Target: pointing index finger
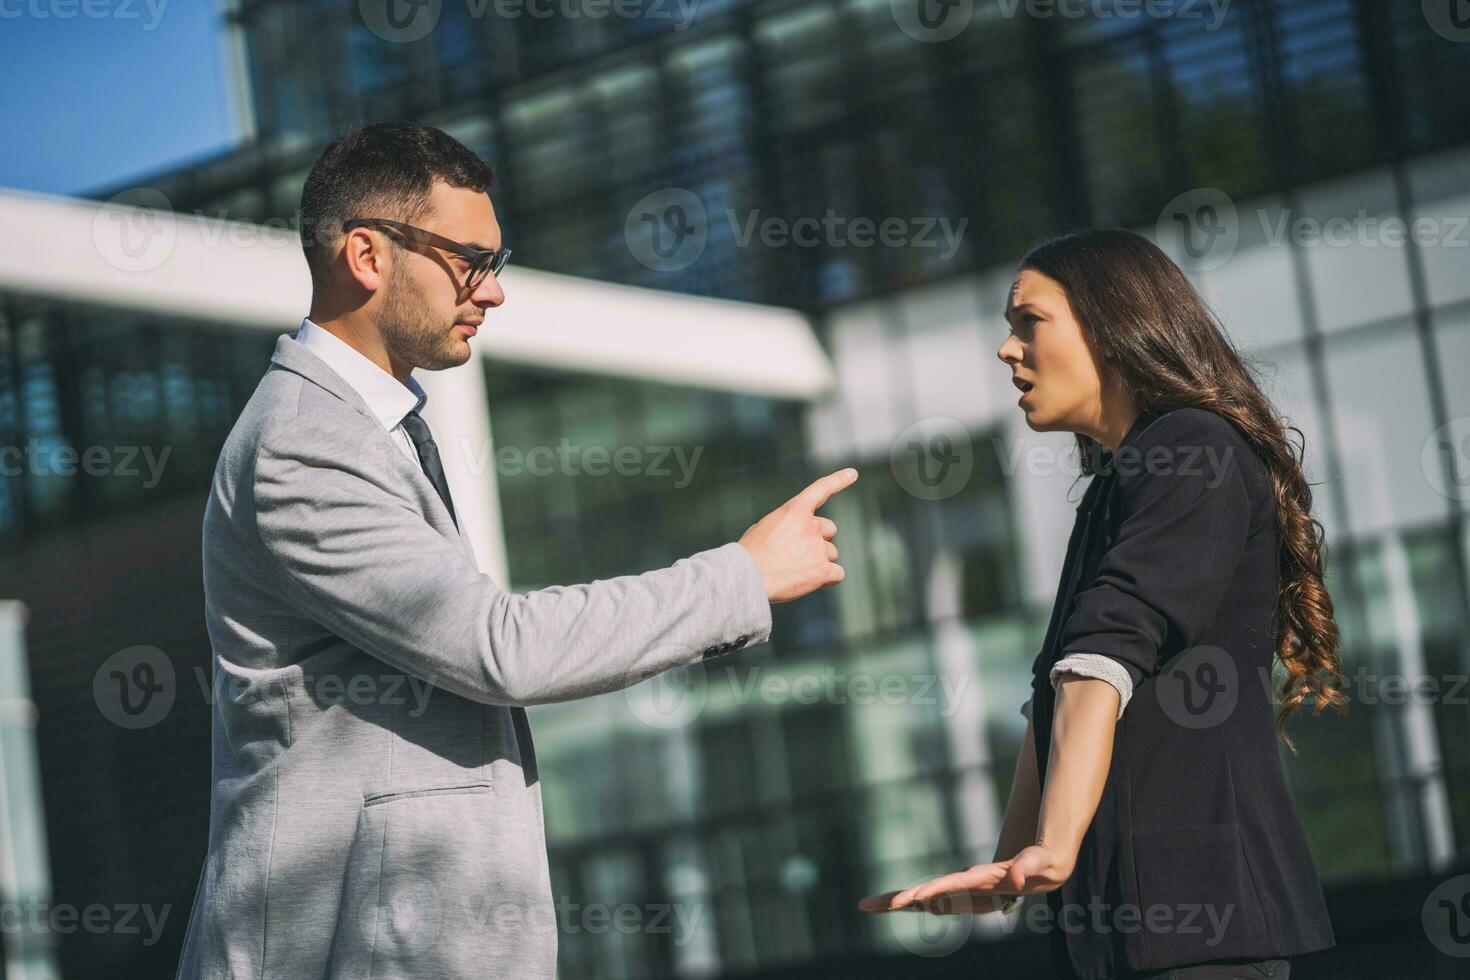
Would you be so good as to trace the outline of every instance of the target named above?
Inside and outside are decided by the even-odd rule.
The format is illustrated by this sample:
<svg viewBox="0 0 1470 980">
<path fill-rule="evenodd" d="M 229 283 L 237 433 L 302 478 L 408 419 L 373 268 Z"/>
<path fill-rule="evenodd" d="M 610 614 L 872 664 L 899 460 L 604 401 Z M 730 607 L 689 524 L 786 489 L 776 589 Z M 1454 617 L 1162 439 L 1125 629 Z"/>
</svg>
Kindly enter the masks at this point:
<svg viewBox="0 0 1470 980">
<path fill-rule="evenodd" d="M 856 480 L 858 475 L 857 470 L 853 468 L 846 468 L 821 478 L 811 484 L 793 499 L 793 504 L 810 513 L 821 507 L 832 495 L 848 486 Z"/>
</svg>

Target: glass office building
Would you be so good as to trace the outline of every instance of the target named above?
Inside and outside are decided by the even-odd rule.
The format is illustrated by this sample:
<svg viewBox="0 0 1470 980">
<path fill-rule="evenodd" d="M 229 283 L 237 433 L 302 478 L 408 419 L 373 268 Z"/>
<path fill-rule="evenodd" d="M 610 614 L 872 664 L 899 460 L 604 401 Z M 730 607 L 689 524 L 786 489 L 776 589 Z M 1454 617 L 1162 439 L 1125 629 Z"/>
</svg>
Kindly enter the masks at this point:
<svg viewBox="0 0 1470 980">
<path fill-rule="evenodd" d="M 1028 433 L 995 355 L 1014 261 L 1039 237 L 1081 225 L 1126 225 L 1155 236 L 1193 274 L 1281 409 L 1304 431 L 1317 512 L 1329 535 L 1349 717 L 1302 715 L 1291 730 L 1302 755 L 1284 757 L 1339 924 L 1334 976 L 1377 976 L 1372 939 L 1349 928 L 1356 914 L 1405 930 L 1397 956 L 1421 956 L 1418 899 L 1387 911 L 1368 898 L 1399 882 L 1437 882 L 1470 851 L 1470 44 L 1417 5 L 1366 0 L 1243 0 L 1178 16 L 1128 16 L 1133 4 L 1087 4 L 1086 17 L 985 0 L 953 5 L 940 25 L 891 0 L 706 0 L 684 19 L 666 2 L 622 7 L 641 16 L 593 16 L 574 4 L 549 19 L 459 0 L 421 6 L 431 29 L 395 34 L 357 3 L 239 0 L 226 6 L 246 67 L 256 133 L 249 147 L 149 182 L 181 211 L 292 222 L 303 178 L 318 150 L 342 126 L 391 117 L 437 124 L 486 155 L 501 183 L 494 195 L 507 243 L 538 268 L 646 286 L 777 303 L 808 312 L 837 368 L 838 386 L 817 405 L 490 363 L 486 368 L 496 446 L 668 447 L 667 476 L 504 473 L 499 477 L 512 588 L 521 590 L 662 566 L 692 551 L 731 539 L 814 476 L 855 464 L 864 478 L 831 504 L 848 579 L 841 588 L 778 609 L 770 646 L 625 693 L 534 711 L 556 894 L 563 897 L 562 976 L 872 975 L 978 964 L 985 928 L 925 934 L 918 923 L 863 918 L 852 910 L 870 892 L 990 858 L 1023 727 L 1030 666 L 1050 605 L 1081 487 L 1065 439 Z M 639 219 L 646 202 L 684 191 L 705 211 L 703 253 L 680 269 L 649 261 Z M 89 370 L 102 354 L 26 346 L 25 309 L 6 308 L 14 385 L 45 386 L 46 372 Z M 85 490 L 15 489 L 0 500 L 20 537 L 44 534 L 51 497 Z M 194 860 L 203 853 L 198 827 L 149 814 L 199 846 L 169 866 L 192 895 Z M 899 219 L 902 245 L 853 241 L 854 219 Z M 180 356 L 206 359 L 230 392 L 239 359 L 209 344 Z M 761 233 L 833 216 L 811 246 Z M 636 907 L 631 928 L 594 927 L 585 910 Z M 1390 694 L 1392 678 L 1436 678 L 1429 698 Z M 161 329 L 146 348 L 192 343 Z M 1006 943 L 1045 963 L 1043 943 Z M 1395 241 L 1394 218 L 1424 231 Z M 935 478 L 937 462 L 959 466 L 957 479 Z M 134 369 L 164 373 L 157 353 Z"/>
</svg>

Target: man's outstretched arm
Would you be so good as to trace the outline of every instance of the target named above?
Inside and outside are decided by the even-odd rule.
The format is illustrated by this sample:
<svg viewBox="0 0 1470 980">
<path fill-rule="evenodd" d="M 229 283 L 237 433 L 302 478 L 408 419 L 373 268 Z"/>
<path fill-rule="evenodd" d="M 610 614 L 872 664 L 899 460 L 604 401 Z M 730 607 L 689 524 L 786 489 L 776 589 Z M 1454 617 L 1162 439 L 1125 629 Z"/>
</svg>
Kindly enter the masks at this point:
<svg viewBox="0 0 1470 980">
<path fill-rule="evenodd" d="M 851 469 L 826 476 L 751 527 L 740 541 L 702 552 L 655 571 L 514 595 L 477 569 L 460 546 L 433 529 L 393 485 L 393 472 L 341 449 L 341 439 L 326 426 L 299 418 L 267 435 L 256 462 L 254 493 L 257 526 L 285 596 L 298 611 L 385 663 L 472 700 L 505 705 L 528 705 L 576 699 L 626 687 L 662 671 L 766 640 L 771 629 L 770 603 L 794 599 L 841 580 L 831 521 L 814 513 L 828 497 L 857 479 Z"/>
</svg>

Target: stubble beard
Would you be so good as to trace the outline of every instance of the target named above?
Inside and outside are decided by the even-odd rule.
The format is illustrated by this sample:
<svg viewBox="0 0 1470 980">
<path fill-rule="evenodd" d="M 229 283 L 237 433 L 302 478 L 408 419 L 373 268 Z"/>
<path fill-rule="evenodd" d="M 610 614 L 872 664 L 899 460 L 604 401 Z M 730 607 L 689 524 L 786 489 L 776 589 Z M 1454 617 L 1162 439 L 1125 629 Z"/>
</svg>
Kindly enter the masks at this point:
<svg viewBox="0 0 1470 980">
<path fill-rule="evenodd" d="M 377 317 L 377 326 L 387 348 L 397 359 L 414 367 L 429 370 L 442 370 L 463 364 L 469 357 L 468 344 L 456 334 L 453 324 L 443 325 L 432 312 L 429 304 L 413 280 L 404 272 L 401 264 L 396 264 L 389 282 L 388 294 Z"/>
</svg>

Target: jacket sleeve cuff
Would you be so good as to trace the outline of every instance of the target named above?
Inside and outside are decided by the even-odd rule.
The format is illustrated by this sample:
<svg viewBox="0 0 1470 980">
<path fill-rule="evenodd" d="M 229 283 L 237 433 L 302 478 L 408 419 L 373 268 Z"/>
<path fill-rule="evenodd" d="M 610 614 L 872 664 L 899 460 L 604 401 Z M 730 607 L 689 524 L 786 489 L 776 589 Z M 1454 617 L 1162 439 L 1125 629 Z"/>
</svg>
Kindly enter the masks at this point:
<svg viewBox="0 0 1470 980">
<path fill-rule="evenodd" d="M 1049 678 L 1054 689 L 1058 682 L 1058 674 L 1065 672 L 1105 681 L 1117 689 L 1120 699 L 1117 715 L 1120 719 L 1133 690 L 1133 683 L 1130 674 L 1120 662 L 1110 657 L 1089 653 L 1071 653 L 1059 660 L 1051 669 Z"/>
<path fill-rule="evenodd" d="M 728 630 L 734 634 L 724 643 L 703 652 L 706 659 L 767 641 L 772 631 L 772 613 L 760 571 L 749 551 L 736 541 L 712 550 L 711 555 L 719 558 L 727 570 L 725 577 L 727 591 L 723 598 L 727 605 Z"/>
</svg>

